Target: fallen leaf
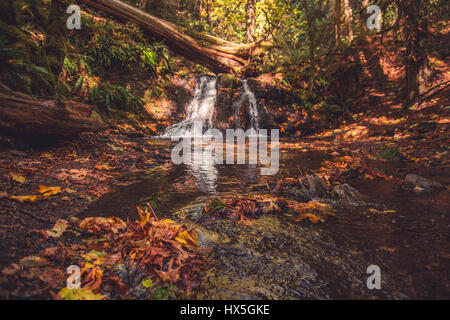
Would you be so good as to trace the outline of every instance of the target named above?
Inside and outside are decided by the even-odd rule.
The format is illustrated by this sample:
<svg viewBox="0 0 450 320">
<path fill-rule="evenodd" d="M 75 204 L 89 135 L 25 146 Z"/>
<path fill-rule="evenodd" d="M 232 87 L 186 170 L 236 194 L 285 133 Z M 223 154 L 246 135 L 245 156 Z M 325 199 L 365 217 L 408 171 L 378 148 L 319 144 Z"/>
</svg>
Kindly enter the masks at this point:
<svg viewBox="0 0 450 320">
<path fill-rule="evenodd" d="M 39 185 L 39 192 L 45 196 L 47 197 L 53 195 L 57 194 L 61 192 L 61 188 L 59 187 L 50 187 L 42 185 Z"/>
<path fill-rule="evenodd" d="M 26 178 L 20 175 L 12 173 L 10 173 L 11 177 L 13 180 L 18 182 L 23 183 L 26 181 Z"/>
<path fill-rule="evenodd" d="M 21 269 L 21 268 L 18 264 L 12 263 L 2 269 L 1 273 L 6 276 L 10 276 L 15 274 L 19 272 Z"/>
<path fill-rule="evenodd" d="M 125 222 L 119 218 L 115 217 L 103 218 L 105 217 L 91 217 L 85 219 L 81 221 L 79 227 L 84 231 L 92 232 L 97 235 L 103 235 L 109 233 L 117 234 L 120 229 L 124 229 L 127 226 Z"/>
<path fill-rule="evenodd" d="M 141 281 L 141 284 L 146 288 L 150 288 L 153 284 L 152 280 L 150 279 L 145 279 Z"/>
<path fill-rule="evenodd" d="M 37 256 L 28 256 L 23 258 L 19 261 L 19 262 L 21 266 L 28 268 L 37 267 L 41 267 L 49 264 L 48 260 L 44 258 Z"/>
<path fill-rule="evenodd" d="M 303 214 L 299 215 L 296 219 L 296 221 L 302 221 L 302 220 L 307 218 L 309 219 L 311 223 L 315 224 L 320 221 L 320 222 L 324 222 L 325 221 L 321 218 L 313 214 L 309 214 Z"/>
<path fill-rule="evenodd" d="M 10 196 L 9 198 L 20 201 L 21 202 L 36 202 L 36 201 L 44 199 L 42 196 L 43 195 L 27 195 L 23 196 Z"/>
<path fill-rule="evenodd" d="M 175 238 L 176 241 L 181 244 L 187 245 L 191 245 L 198 246 L 198 234 L 194 231 L 189 232 L 187 231 L 181 231 L 183 232 L 179 232 Z"/>
<path fill-rule="evenodd" d="M 55 224 L 53 228 L 49 230 L 47 230 L 47 233 L 49 237 L 58 238 L 65 232 L 68 226 L 68 222 L 66 220 L 60 219 L 55 223 Z"/>
<path fill-rule="evenodd" d="M 61 188 L 59 187 L 49 187 L 41 185 L 40 185 L 38 191 L 42 194 L 38 195 L 34 195 L 14 196 L 10 196 L 11 199 L 14 199 L 23 202 L 34 202 L 45 199 L 51 196 L 61 192 Z"/>
<path fill-rule="evenodd" d="M 41 156 L 41 157 L 48 158 L 52 158 L 53 156 L 51 153 L 47 152 L 46 153 L 42 153 Z"/>
<path fill-rule="evenodd" d="M 91 289 L 76 289 L 62 288 L 58 293 L 59 296 L 65 300 L 101 300 L 106 299 L 106 296 L 99 294 L 97 294 L 93 293 Z"/>
<path fill-rule="evenodd" d="M 97 164 L 95 167 L 95 169 L 99 170 L 110 171 L 117 169 L 113 167 L 108 164 Z"/>
<path fill-rule="evenodd" d="M 372 208 L 371 209 L 370 207 L 369 212 L 380 214 L 391 213 L 396 213 L 396 210 L 386 210 L 382 211 Z"/>
</svg>

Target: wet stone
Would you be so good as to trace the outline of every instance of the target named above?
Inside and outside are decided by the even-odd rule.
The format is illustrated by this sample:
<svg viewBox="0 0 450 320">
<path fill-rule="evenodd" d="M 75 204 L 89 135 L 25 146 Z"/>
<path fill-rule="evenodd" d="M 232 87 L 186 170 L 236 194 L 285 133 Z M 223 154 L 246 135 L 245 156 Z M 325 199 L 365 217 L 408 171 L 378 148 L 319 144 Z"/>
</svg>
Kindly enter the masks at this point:
<svg viewBox="0 0 450 320">
<path fill-rule="evenodd" d="M 444 189 L 443 185 L 439 183 L 417 175 L 415 174 L 408 174 L 405 179 L 402 185 L 402 189 L 408 191 L 413 192 L 417 194 L 428 194 L 432 193 L 437 192 Z"/>
<path fill-rule="evenodd" d="M 302 202 L 306 202 L 311 200 L 314 198 L 322 197 L 326 196 L 328 188 L 326 184 L 322 180 L 322 179 L 315 175 L 306 175 L 298 180 L 298 186 L 292 189 L 291 194 L 298 200 Z"/>
<path fill-rule="evenodd" d="M 342 200 L 348 200 L 346 201 L 360 199 L 361 195 L 356 189 L 347 184 L 340 184 L 342 185 L 335 186 L 332 191 L 332 195 L 336 198 Z"/>
</svg>

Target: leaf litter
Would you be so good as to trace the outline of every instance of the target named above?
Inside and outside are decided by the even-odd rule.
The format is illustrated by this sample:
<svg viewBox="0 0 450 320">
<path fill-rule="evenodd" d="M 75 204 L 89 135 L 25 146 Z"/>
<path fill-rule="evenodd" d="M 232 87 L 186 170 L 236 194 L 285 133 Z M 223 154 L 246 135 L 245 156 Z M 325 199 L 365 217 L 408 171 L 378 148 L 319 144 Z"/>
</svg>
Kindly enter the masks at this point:
<svg viewBox="0 0 450 320">
<path fill-rule="evenodd" d="M 95 300 L 136 297 L 136 286 L 141 289 L 141 296 L 147 298 L 162 295 L 162 290 L 170 297 L 177 295 L 189 296 L 193 291 L 201 287 L 202 277 L 209 264 L 198 242 L 198 236 L 195 230 L 189 229 L 184 225 L 170 219 L 158 219 L 151 208 L 137 208 L 140 219 L 134 222 L 124 221 L 116 217 L 89 217 L 79 221 L 70 221 L 78 224 L 79 229 L 94 236 L 83 238 L 83 243 L 67 243 L 59 242 L 58 246 L 45 249 L 38 254 L 20 259 L 19 264 L 11 263 L 1 270 L 0 281 L 10 283 L 11 287 L 18 284 L 9 294 L 23 296 L 24 283 L 34 288 L 31 292 L 56 299 L 77 300 Z M 81 271 L 81 289 L 66 288 L 67 273 L 63 268 L 71 264 L 78 265 Z M 42 234 L 46 240 L 60 238 L 70 225 L 68 221 L 59 219 L 50 230 L 32 230 Z M 131 280 L 133 277 L 144 280 L 144 282 Z"/>
</svg>

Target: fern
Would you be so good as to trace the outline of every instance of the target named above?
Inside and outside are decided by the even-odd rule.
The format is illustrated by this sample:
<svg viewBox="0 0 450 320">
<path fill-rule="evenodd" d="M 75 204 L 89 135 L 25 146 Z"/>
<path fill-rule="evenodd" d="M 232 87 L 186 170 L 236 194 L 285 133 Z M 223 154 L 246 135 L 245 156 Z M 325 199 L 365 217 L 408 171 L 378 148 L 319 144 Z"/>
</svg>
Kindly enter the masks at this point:
<svg viewBox="0 0 450 320">
<path fill-rule="evenodd" d="M 50 72 L 44 67 L 35 64 L 27 58 L 25 52 L 22 51 L 15 48 L 7 47 L 5 44 L 5 39 L 0 36 L 0 66 L 2 73 L 6 73 L 6 81 L 13 89 L 22 90 L 30 94 L 41 93 L 42 89 L 48 93 L 52 94 L 54 91 L 54 84 Z"/>
</svg>

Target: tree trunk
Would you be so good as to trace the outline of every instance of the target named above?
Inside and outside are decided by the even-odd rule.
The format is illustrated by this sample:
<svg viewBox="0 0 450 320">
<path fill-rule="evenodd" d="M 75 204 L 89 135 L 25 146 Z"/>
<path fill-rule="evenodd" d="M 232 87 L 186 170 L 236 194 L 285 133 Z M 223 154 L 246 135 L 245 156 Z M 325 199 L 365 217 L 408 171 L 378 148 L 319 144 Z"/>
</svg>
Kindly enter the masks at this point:
<svg viewBox="0 0 450 320">
<path fill-rule="evenodd" d="M 173 50 L 184 56 L 217 72 L 236 72 L 246 64 L 245 60 L 229 53 L 233 49 L 243 49 L 240 45 L 225 47 L 223 51 L 221 47 L 212 45 L 208 47 L 202 45 L 191 37 L 183 33 L 173 24 L 146 13 L 134 7 L 117 0 L 82 0 L 80 1 L 94 8 L 101 10 L 118 18 L 127 21 L 137 24 L 144 30 L 161 39 L 164 39 L 166 44 Z"/>
<path fill-rule="evenodd" d="M 0 3 L 0 34 L 5 38 L 7 46 L 17 49 L 23 52 L 26 57 L 29 57 L 30 52 L 30 48 L 33 44 L 29 39 L 29 37 L 21 30 L 18 27 L 16 8 L 13 0 L 2 0 Z"/>
<path fill-rule="evenodd" d="M 308 96 L 314 88 L 315 68 L 315 50 L 316 44 L 315 35 L 312 18 L 311 13 L 306 0 L 302 0 L 302 4 L 306 19 L 307 25 L 307 32 L 309 43 L 309 71 L 308 92 Z"/>
<path fill-rule="evenodd" d="M 365 34 L 367 29 L 367 27 L 366 25 L 368 16 L 367 15 L 367 9 L 369 6 L 369 1 L 367 0 L 361 0 L 360 8 L 359 13 L 359 17 L 361 29 L 362 33 Z"/>
<path fill-rule="evenodd" d="M 353 39 L 353 31 L 352 27 L 353 21 L 353 16 L 352 9 L 349 3 L 349 0 L 344 0 L 343 3 L 343 15 L 344 19 L 343 23 L 344 29 L 344 35 L 347 43 L 351 43 Z"/>
<path fill-rule="evenodd" d="M 342 13 L 341 4 L 341 0 L 334 0 L 334 9 L 335 29 L 335 45 L 336 47 L 340 46 L 341 42 L 341 24 L 342 16 L 341 18 Z"/>
<path fill-rule="evenodd" d="M 27 135 L 52 135 L 64 137 L 72 137 L 83 131 L 94 131 L 105 127 L 101 120 L 97 120 L 93 115 L 93 107 L 79 102 L 71 101 L 59 101 L 38 99 L 26 94 L 14 91 L 0 83 L 0 129 L 7 132 L 11 133 Z"/>
<path fill-rule="evenodd" d="M 416 0 L 409 0 L 398 3 L 406 19 L 406 24 L 403 30 L 404 36 L 406 40 L 406 83 L 404 103 L 403 106 L 405 110 L 411 105 L 415 98 L 425 92 L 427 83 L 431 74 L 429 58 L 426 45 L 426 41 L 428 34 L 428 25 L 425 12 L 426 8 L 426 1 Z"/>
<path fill-rule="evenodd" d="M 54 81 L 55 85 L 61 71 L 67 50 L 68 36 L 68 30 L 66 26 L 66 22 L 67 16 L 66 11 L 70 3 L 66 0 L 52 0 L 46 33 L 45 49 L 48 67 L 51 72 L 54 76 Z"/>
<path fill-rule="evenodd" d="M 246 27 L 246 41 L 247 43 L 251 43 L 255 42 L 256 22 L 256 11 L 255 0 L 247 0 L 246 12 L 247 16 Z"/>
</svg>

